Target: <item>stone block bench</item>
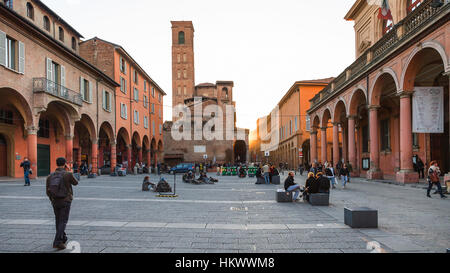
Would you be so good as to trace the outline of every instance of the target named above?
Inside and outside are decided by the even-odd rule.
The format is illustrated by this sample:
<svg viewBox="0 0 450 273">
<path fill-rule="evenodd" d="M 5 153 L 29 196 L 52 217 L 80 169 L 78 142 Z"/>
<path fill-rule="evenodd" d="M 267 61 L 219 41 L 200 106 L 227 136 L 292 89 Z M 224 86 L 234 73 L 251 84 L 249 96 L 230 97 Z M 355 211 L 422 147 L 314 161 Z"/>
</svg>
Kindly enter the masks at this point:
<svg viewBox="0 0 450 273">
<path fill-rule="evenodd" d="M 357 208 L 345 208 L 345 224 L 353 228 L 378 228 L 378 211 L 370 208 L 364 207 L 361 207 Z"/>
<path fill-rule="evenodd" d="M 280 185 L 281 181 L 280 176 L 273 176 L 272 179 L 272 184 L 276 185 Z"/>
<path fill-rule="evenodd" d="M 313 206 L 329 206 L 330 193 L 318 193 L 316 194 L 310 194 L 309 197 L 309 203 Z"/>
<path fill-rule="evenodd" d="M 256 184 L 266 184 L 266 182 L 264 178 L 262 177 L 257 177 L 257 181 Z"/>
<path fill-rule="evenodd" d="M 293 200 L 293 196 L 292 192 L 287 192 L 283 189 L 279 189 L 281 190 L 277 190 L 276 195 L 276 201 L 279 203 L 292 202 Z"/>
</svg>

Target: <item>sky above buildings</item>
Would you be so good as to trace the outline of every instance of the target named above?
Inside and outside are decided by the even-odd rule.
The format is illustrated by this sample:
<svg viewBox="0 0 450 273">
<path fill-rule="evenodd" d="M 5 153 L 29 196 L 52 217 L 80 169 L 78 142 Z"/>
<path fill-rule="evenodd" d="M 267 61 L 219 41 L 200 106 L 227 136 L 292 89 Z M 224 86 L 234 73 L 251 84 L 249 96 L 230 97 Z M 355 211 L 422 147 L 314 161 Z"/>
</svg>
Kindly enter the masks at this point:
<svg viewBox="0 0 450 273">
<path fill-rule="evenodd" d="M 43 2 L 70 24 L 87 39 L 95 36 L 122 45 L 147 72 L 164 90 L 168 94 L 164 100 L 164 120 L 171 120 L 172 113 L 171 30 L 171 21 L 193 21 L 195 32 L 195 56 L 196 84 L 221 80 L 232 80 L 235 84 L 233 97 L 237 105 L 237 126 L 243 128 L 256 129 L 256 118 L 269 114 L 295 81 L 335 77 L 355 60 L 355 43 L 353 22 L 347 22 L 343 18 L 356 0 L 325 0 L 319 1 L 305 0 L 166 0 L 43 0 Z"/>
</svg>

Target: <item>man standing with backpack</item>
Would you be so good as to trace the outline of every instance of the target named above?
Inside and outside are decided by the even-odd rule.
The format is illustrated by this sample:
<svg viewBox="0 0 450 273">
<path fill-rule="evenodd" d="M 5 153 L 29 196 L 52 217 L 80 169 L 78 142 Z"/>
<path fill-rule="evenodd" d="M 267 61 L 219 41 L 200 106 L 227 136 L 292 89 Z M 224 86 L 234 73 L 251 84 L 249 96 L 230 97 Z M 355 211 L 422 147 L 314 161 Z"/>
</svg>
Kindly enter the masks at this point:
<svg viewBox="0 0 450 273">
<path fill-rule="evenodd" d="M 73 198 L 73 194 L 72 185 L 78 185 L 78 182 L 70 171 L 69 173 L 70 168 L 67 166 L 65 158 L 58 158 L 56 161 L 58 169 L 48 177 L 46 183 L 46 192 L 52 204 L 55 216 L 56 228 L 56 235 L 53 244 L 53 248 L 60 250 L 66 249 L 66 243 L 68 239 L 65 233 L 65 229 L 69 218 L 70 209 Z"/>
</svg>

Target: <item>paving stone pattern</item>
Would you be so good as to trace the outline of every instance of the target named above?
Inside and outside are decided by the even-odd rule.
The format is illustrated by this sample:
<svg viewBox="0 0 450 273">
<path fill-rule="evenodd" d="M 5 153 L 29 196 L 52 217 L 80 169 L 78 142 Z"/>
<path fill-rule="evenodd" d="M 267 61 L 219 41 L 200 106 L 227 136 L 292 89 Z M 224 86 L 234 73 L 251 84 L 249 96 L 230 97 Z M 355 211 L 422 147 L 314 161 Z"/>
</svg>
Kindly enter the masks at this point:
<svg viewBox="0 0 450 273">
<path fill-rule="evenodd" d="M 284 185 L 255 185 L 256 178 L 217 177 L 221 181 L 214 185 L 193 185 L 182 183 L 180 177 L 176 186 L 178 198 L 157 198 L 155 192 L 141 192 L 142 176 L 113 177 L 102 176 L 96 179 L 82 179 L 79 186 L 74 188 L 75 196 L 70 215 L 70 221 L 66 231 L 70 240 L 79 243 L 82 253 L 286 253 L 367 253 L 374 250 L 366 248 L 369 242 L 376 242 L 381 248 L 377 251 L 390 252 L 443 252 L 450 247 L 450 200 L 442 200 L 436 195 L 431 199 L 426 198 L 424 190 L 420 187 L 403 186 L 353 179 L 345 190 L 340 187 L 331 193 L 330 207 L 314 207 L 304 203 L 275 203 L 275 191 Z M 32 182 L 32 187 L 24 187 L 22 181 L 12 181 L 0 182 L 0 252 L 55 252 L 51 245 L 55 232 L 53 211 L 45 193 L 44 179 Z M 379 210 L 379 229 L 352 229 L 344 225 L 344 210 L 346 206 L 367 206 Z M 304 184 L 305 177 L 296 176 L 296 183 Z M 173 185 L 173 176 L 165 175 L 166 180 Z M 155 183 L 159 177 L 152 175 L 151 180 Z"/>
</svg>

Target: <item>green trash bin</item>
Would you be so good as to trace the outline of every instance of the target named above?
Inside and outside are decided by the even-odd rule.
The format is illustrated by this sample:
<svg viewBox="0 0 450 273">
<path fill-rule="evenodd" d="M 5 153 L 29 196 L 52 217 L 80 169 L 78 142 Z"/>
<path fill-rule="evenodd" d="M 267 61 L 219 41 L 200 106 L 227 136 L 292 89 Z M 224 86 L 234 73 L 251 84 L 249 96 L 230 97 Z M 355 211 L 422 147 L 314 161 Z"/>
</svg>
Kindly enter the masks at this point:
<svg viewBox="0 0 450 273">
<path fill-rule="evenodd" d="M 237 176 L 237 171 L 236 167 L 233 167 L 232 170 L 232 176 Z"/>
<path fill-rule="evenodd" d="M 221 171 L 222 169 L 222 176 L 226 176 L 227 174 L 227 169 L 223 167 L 222 167 Z"/>
<path fill-rule="evenodd" d="M 231 168 L 227 168 L 227 173 L 226 174 L 227 176 L 231 176 Z"/>
</svg>

